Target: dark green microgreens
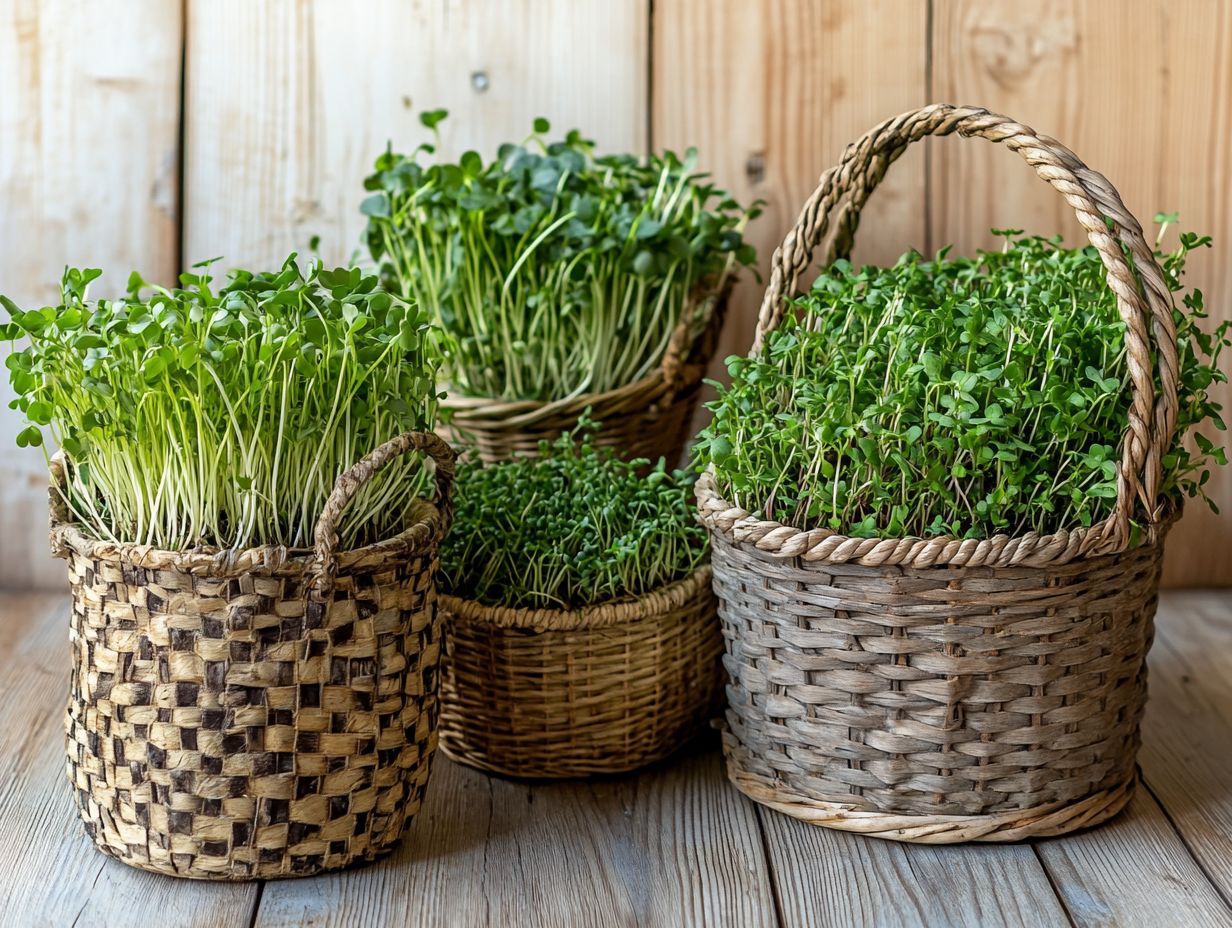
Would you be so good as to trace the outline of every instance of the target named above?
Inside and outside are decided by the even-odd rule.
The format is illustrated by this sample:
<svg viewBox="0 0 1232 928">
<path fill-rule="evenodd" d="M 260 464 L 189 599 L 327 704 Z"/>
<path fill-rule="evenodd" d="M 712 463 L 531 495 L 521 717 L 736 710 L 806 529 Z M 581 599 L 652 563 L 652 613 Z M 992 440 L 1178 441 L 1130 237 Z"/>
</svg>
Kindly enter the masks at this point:
<svg viewBox="0 0 1232 928">
<path fill-rule="evenodd" d="M 759 209 L 745 210 L 696 170 L 696 152 L 690 149 L 683 159 L 670 152 L 643 160 L 630 155 L 595 156 L 593 143 L 572 130 L 562 141 L 547 142 L 548 122 L 539 118 L 524 144 L 503 144 L 491 163 L 469 150 L 455 163 L 420 165 L 417 158 L 436 149 L 425 143 L 408 157 L 388 151 L 377 159 L 361 209 L 368 218 L 366 242 L 387 287 L 435 311 L 447 345 L 446 374 L 452 391 L 470 396 L 547 401 L 611 389 L 639 380 L 658 365 L 677 321 L 696 317 L 702 304 L 696 284 L 711 292 L 740 266 L 755 263 L 754 249 L 743 240 L 742 229 Z M 433 111 L 420 118 L 434 133 L 445 111 Z"/>
<path fill-rule="evenodd" d="M 1120 441 L 1128 422 L 1129 393 L 1123 326 L 1095 249 L 1061 249 L 1059 239 L 1023 238 L 1009 229 L 1003 251 L 950 259 L 945 249 L 932 261 L 910 252 L 891 268 L 861 268 L 840 260 L 823 273 L 754 358 L 728 358 L 732 382 L 710 406 L 715 416 L 694 447 L 697 465 L 713 464 L 721 495 L 760 516 L 803 528 L 822 527 L 860 537 L 952 535 L 974 537 L 1091 525 L 1107 517 L 1114 506 Z M 1200 424 L 1225 428 L 1207 389 L 1227 379 L 1216 363 L 1228 343 L 1228 322 L 1209 334 L 1197 327 L 1204 315 L 1200 290 L 1191 290 L 1175 313 L 1180 347 L 1180 408 L 1175 445 L 1163 461 L 1165 497 L 1202 495 L 1210 463 L 1225 464 L 1225 453 L 1204 435 L 1195 435 L 1196 452 L 1182 442 L 1186 433 Z M 1184 233 L 1176 250 L 1159 256 L 1171 289 L 1179 292 L 1186 256 L 1211 240 Z"/>
<path fill-rule="evenodd" d="M 445 591 L 487 604 L 514 607 L 571 608 L 640 595 L 687 576 L 703 561 L 707 551 L 706 533 L 696 525 L 691 512 L 691 478 L 683 471 L 667 471 L 662 460 L 647 473 L 648 460 L 626 462 L 593 445 L 585 422 L 574 435 L 566 434 L 552 444 L 542 443 L 538 458 L 518 458 L 495 464 L 463 463 L 457 478 L 457 513 L 451 533 L 443 544 L 441 582 Z"/>
<path fill-rule="evenodd" d="M 378 444 L 404 430 L 430 428 L 436 419 L 436 356 L 428 343 L 430 326 L 425 312 L 378 288 L 377 278 L 354 269 L 325 270 L 315 261 L 303 274 L 292 255 L 277 273 L 236 272 L 217 294 L 205 270 L 181 275 L 179 289 L 154 286 L 133 273 L 124 300 L 89 300 L 86 287 L 101 271 L 68 269 L 61 283 L 61 305 L 24 312 L 0 296 L 12 319 L 2 335 L 30 342 L 6 358 L 18 407 L 32 424 L 17 437 L 20 445 L 41 445 L 46 430 L 71 461 L 70 504 L 79 520 L 100 538 L 177 549 L 201 545 L 237 549 L 260 544 L 311 545 L 314 523 L 339 473 Z M 406 459 L 368 483 L 348 512 L 343 545 L 389 536 L 402 528 L 422 479 L 423 464 Z"/>
</svg>

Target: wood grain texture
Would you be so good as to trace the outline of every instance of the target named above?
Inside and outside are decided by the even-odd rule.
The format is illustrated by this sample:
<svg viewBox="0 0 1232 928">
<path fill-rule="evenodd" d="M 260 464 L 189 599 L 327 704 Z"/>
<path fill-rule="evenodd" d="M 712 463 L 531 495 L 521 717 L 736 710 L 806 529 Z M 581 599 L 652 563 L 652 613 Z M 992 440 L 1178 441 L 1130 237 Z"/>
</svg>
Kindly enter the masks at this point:
<svg viewBox="0 0 1232 928">
<path fill-rule="evenodd" d="M 389 924 L 424 926 L 598 926 L 775 925 L 774 908 L 752 804 L 726 786 L 717 754 L 707 752 L 630 778 L 531 784 L 493 778 L 439 757 L 426 805 L 398 855 L 377 865 L 315 880 L 266 885 L 256 926 L 304 925 L 316 928 Z"/>
<path fill-rule="evenodd" d="M 1048 0 L 1032 4 L 990 4 L 974 0 L 934 2 L 933 88 L 936 100 L 977 104 L 1008 115 L 1060 140 L 1112 181 L 1128 206 L 1147 227 L 1157 211 L 1180 211 L 1182 228 L 1214 235 L 1215 250 L 1193 255 L 1188 281 L 1203 288 L 1213 321 L 1232 318 L 1232 136 L 1232 4 L 1226 0 L 1147 0 L 1128 5 L 1116 0 Z M 1079 241 L 1079 230 L 1071 211 L 1012 156 L 989 145 L 951 139 L 931 142 L 931 237 L 934 245 L 953 243 L 963 252 L 992 244 L 989 228 L 1014 227 L 1041 234 L 1064 233 L 1069 242 Z M 1232 585 L 1232 519 L 1216 517 L 1196 502 L 1170 537 L 1165 582 L 1170 585 Z M 1232 468 L 1217 471 L 1208 488 L 1223 510 L 1232 509 Z M 1232 401 L 1232 386 L 1218 389 L 1225 407 Z"/>
<path fill-rule="evenodd" d="M 166 879 L 127 868 L 94 852 L 74 816 L 63 783 L 61 711 L 67 666 L 65 640 L 66 596 L 0 594 L 0 817 L 0 926 L 149 924 L 298 926 L 457 925 L 957 925 L 1232 925 L 1232 912 L 1216 887 L 1227 885 L 1227 724 L 1231 715 L 1228 634 L 1232 624 L 1232 594 L 1165 594 L 1161 608 L 1161 647 L 1151 668 L 1158 698 L 1145 729 L 1144 768 L 1165 809 L 1144 789 L 1125 814 L 1099 829 L 1028 846 L 909 847 L 820 829 L 753 807 L 727 784 L 717 752 L 701 753 L 629 778 L 527 785 L 490 777 L 440 759 L 425 808 L 398 854 L 378 864 L 317 878 L 255 885 L 221 885 Z"/>
<path fill-rule="evenodd" d="M 1065 924 L 1065 915 L 1041 865 L 1029 846 L 912 846 L 815 827 L 769 810 L 759 810 L 766 836 L 768 855 L 782 909 L 784 927 L 872 925 L 883 926 L 969 926 L 983 928 L 1000 925 Z"/>
<path fill-rule="evenodd" d="M 1147 785 L 1165 808 L 1170 820 L 1226 899 L 1232 899 L 1232 786 L 1229 782 L 1232 758 L 1232 592 L 1218 593 L 1176 593 L 1164 598 L 1157 620 L 1157 635 L 1150 661 L 1150 699 L 1144 724 L 1144 744 L 1140 760 Z"/>
<path fill-rule="evenodd" d="M 1038 842 L 1035 847 L 1071 919 L 1076 927 L 1115 926 L 1122 928 L 1155 928 L 1162 925 L 1209 926 L 1232 925 L 1232 911 L 1202 870 L 1149 792 L 1140 789 L 1123 814 L 1098 828 L 1057 839 Z"/>
<path fill-rule="evenodd" d="M 185 173 L 184 263 L 222 254 L 222 267 L 279 264 L 293 248 L 305 253 L 310 237 L 321 235 L 323 259 L 345 261 L 360 244 L 362 181 L 387 143 L 407 151 L 430 137 L 417 121 L 421 111 L 443 107 L 451 114 L 442 126 L 442 154 L 455 157 L 469 147 L 491 156 L 500 142 L 524 139 L 535 116 L 546 116 L 560 132 L 577 125 L 606 149 L 643 150 L 646 142 L 648 3 L 595 0 L 518 0 L 493 4 L 448 0 L 371 0 L 360 7 L 346 0 L 275 0 L 257 5 L 243 0 L 188 0 Z"/>
<path fill-rule="evenodd" d="M 652 144 L 657 148 L 698 147 L 702 164 L 742 202 L 765 200 L 765 213 L 750 229 L 749 237 L 758 249 L 763 271 L 820 175 L 840 157 L 846 145 L 887 116 L 926 104 L 927 4 L 916 0 L 870 0 L 866 2 L 816 3 L 809 0 L 671 0 L 654 6 Z M 912 149 L 896 164 L 866 210 L 854 258 L 862 261 L 891 262 L 905 249 L 925 246 L 924 198 L 925 162 L 923 151 Z M 736 291 L 713 370 L 720 375 L 724 356 L 748 352 L 762 289 L 749 275 Z"/>
<path fill-rule="evenodd" d="M 130 269 L 139 268 L 149 276 L 172 278 L 177 267 L 179 95 L 181 56 L 180 4 L 156 0 L 0 0 L 0 249 L 0 290 L 22 307 L 37 307 L 57 300 L 59 279 L 65 265 L 102 267 L 108 272 L 92 289 L 98 296 L 122 292 Z M 17 449 L 13 438 L 24 426 L 20 414 L 7 408 L 12 394 L 5 371 L 0 378 L 0 586 L 62 584 L 64 570 L 49 556 L 46 541 L 46 467 L 38 449 Z"/>
<path fill-rule="evenodd" d="M 0 925 L 25 928 L 154 924 L 206 928 L 247 928 L 258 897 L 256 884 L 213 884 L 173 880 L 130 868 L 103 856 L 94 848 L 73 811 L 65 775 L 63 714 L 67 685 L 67 596 L 7 594 L 0 598 L 0 645 L 5 656 L 0 677 L 0 895 Z"/>
</svg>

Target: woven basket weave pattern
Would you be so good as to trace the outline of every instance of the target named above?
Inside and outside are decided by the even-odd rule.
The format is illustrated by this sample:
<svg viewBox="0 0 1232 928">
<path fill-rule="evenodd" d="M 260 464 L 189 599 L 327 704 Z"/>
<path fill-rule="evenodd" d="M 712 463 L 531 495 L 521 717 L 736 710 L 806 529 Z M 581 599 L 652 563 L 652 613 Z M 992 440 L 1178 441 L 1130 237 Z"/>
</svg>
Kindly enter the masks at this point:
<svg viewBox="0 0 1232 928">
<path fill-rule="evenodd" d="M 382 573 L 339 577 L 328 603 L 311 601 L 300 578 L 248 573 L 236 578 L 198 578 L 177 570 L 134 569 L 73 555 L 70 566 L 74 603 L 70 635 L 73 669 L 68 715 L 68 770 L 85 827 L 100 848 L 132 864 L 172 874 L 234 878 L 310 873 L 376 857 L 394 846 L 422 802 L 436 735 L 440 623 L 435 613 L 431 561 L 419 558 Z"/>
<path fill-rule="evenodd" d="M 373 859 L 395 847 L 423 799 L 436 743 L 442 630 L 436 596 L 437 543 L 449 523 L 453 454 L 438 437 L 409 432 L 379 448 L 340 478 L 318 525 L 315 553 L 266 548 L 239 553 L 177 552 L 95 541 L 71 524 L 53 489 L 53 547 L 68 561 L 73 600 L 70 633 L 72 672 L 67 712 L 67 771 L 86 830 L 102 851 L 138 868 L 199 879 L 249 879 L 305 875 Z M 437 505 L 418 503 L 402 535 L 355 551 L 335 553 L 336 522 L 360 485 L 387 461 L 410 450 L 425 450 L 437 460 Z M 52 471 L 62 481 L 62 463 Z"/>
<path fill-rule="evenodd" d="M 570 613 L 545 610 L 498 610 L 443 596 L 442 607 L 451 620 L 442 690 L 441 745 L 447 754 L 470 765 L 508 775 L 541 778 L 582 776 L 632 770 L 666 757 L 703 729 L 718 705 L 721 643 L 708 567 L 682 582 L 633 602 Z"/>
<path fill-rule="evenodd" d="M 475 448 L 481 461 L 491 463 L 505 460 L 515 455 L 536 455 L 541 441 L 550 441 L 575 428 L 583 413 L 603 425 L 592 440 L 596 446 L 610 448 L 626 459 L 645 458 L 654 461 L 663 456 L 671 467 L 677 465 L 692 434 L 691 425 L 701 391 L 700 368 L 698 378 L 676 390 L 645 390 L 592 395 L 535 416 L 533 421 L 521 427 L 511 427 L 499 409 L 468 409 L 463 400 L 454 400 L 455 431 L 442 430 L 459 444 Z"/>
<path fill-rule="evenodd" d="M 989 538 L 864 538 L 782 524 L 724 499 L 711 472 L 696 483 L 700 518 L 709 529 L 731 680 L 725 749 L 731 780 L 752 799 L 809 822 L 886 838 L 921 842 L 1002 841 L 1062 833 L 1102 821 L 1123 808 L 1132 793 L 1164 536 L 1174 514 L 1159 493 L 1162 461 L 1171 444 L 1177 412 L 1177 347 L 1170 293 L 1140 227 L 1110 183 L 1061 144 L 1009 119 L 978 108 L 938 104 L 888 119 L 848 147 L 838 165 L 825 172 L 773 259 L 753 343 L 755 353 L 781 320 L 816 249 L 829 238 L 823 265 L 849 255 L 863 206 L 892 163 L 913 143 L 931 135 L 982 138 L 1014 150 L 1066 201 L 1099 253 L 1125 329 L 1129 427 L 1120 442 L 1116 500 L 1110 517 L 1093 525 Z"/>
<path fill-rule="evenodd" d="M 719 539 L 713 551 L 721 616 L 731 648 L 725 663 L 732 680 L 729 696 L 727 758 L 734 777 L 772 784 L 779 801 L 839 803 L 856 810 L 944 815 L 981 815 L 1075 800 L 1131 781 L 1146 690 L 1145 653 L 1150 643 L 1161 559 L 1158 545 L 1121 556 L 1082 560 L 1048 572 L 1030 568 L 871 568 L 848 564 L 802 565 Z"/>
<path fill-rule="evenodd" d="M 517 401 L 451 395 L 441 403 L 446 418 L 451 424 L 449 434 L 458 445 L 474 448 L 485 463 L 503 461 L 516 454 L 535 455 L 541 441 L 550 441 L 575 428 L 582 414 L 603 425 L 595 438 L 596 445 L 612 448 L 624 458 L 665 458 L 669 466 L 677 466 L 692 435 L 691 425 L 701 392 L 702 379 L 717 346 L 732 286 L 727 284 L 699 300 L 697 316 L 701 321 L 700 327 L 690 325 L 690 319 L 682 319 L 674 332 L 658 369 L 640 380 L 603 393 L 591 393 L 568 399 L 549 402 Z"/>
</svg>

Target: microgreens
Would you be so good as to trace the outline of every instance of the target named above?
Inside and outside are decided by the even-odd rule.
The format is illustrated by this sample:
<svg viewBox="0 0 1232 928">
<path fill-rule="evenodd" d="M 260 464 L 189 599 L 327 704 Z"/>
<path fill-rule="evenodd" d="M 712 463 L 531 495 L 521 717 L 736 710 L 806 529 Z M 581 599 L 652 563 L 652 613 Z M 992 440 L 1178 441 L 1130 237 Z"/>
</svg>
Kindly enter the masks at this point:
<svg viewBox="0 0 1232 928">
<path fill-rule="evenodd" d="M 623 461 L 592 444 L 585 421 L 574 434 L 565 434 L 551 444 L 542 442 L 538 458 L 518 458 L 495 464 L 463 463 L 458 470 L 457 513 L 453 528 L 442 549 L 442 587 L 449 593 L 491 605 L 515 607 L 579 607 L 619 598 L 640 595 L 687 576 L 700 564 L 708 548 L 705 533 L 693 520 L 689 502 L 691 481 L 684 471 L 667 471 L 662 460 L 646 474 L 649 461 Z"/>
<path fill-rule="evenodd" d="M 232 272 L 231 280 L 215 295 L 206 272 L 181 274 L 179 289 L 157 287 L 132 274 L 125 299 L 89 301 L 86 289 L 101 271 L 68 269 L 61 282 L 61 305 L 23 312 L 0 296 L 12 319 L 2 332 L 7 339 L 28 338 L 29 345 L 6 358 L 18 407 L 32 424 L 17 437 L 20 445 L 41 445 L 45 428 L 72 464 L 69 502 L 77 518 L 100 538 L 177 549 L 202 545 L 236 549 L 260 544 L 311 545 L 313 525 L 339 473 L 383 441 L 404 430 L 430 428 L 436 415 L 435 356 L 427 343 L 429 322 L 417 308 L 379 289 L 376 277 L 353 269 L 326 270 L 315 262 L 302 274 L 292 255 L 277 273 Z M 400 530 L 420 483 L 422 464 L 405 460 L 366 485 L 348 514 L 343 544 L 383 537 Z"/>
<path fill-rule="evenodd" d="M 966 258 L 903 256 L 893 268 L 855 267 L 841 260 L 826 269 L 754 357 L 727 359 L 732 382 L 710 406 L 715 416 L 695 446 L 696 463 L 714 465 L 718 490 L 725 498 L 761 516 L 803 528 L 823 527 L 855 536 L 952 535 L 974 537 L 1090 525 L 1110 515 L 1117 493 L 1116 474 L 1120 442 L 1129 420 L 1123 327 L 1098 254 L 1090 247 L 1067 251 L 1058 239 L 1023 238 L 1009 229 L 1004 250 Z M 1180 407 L 1175 444 L 1163 460 L 1165 497 L 1204 495 L 1209 463 L 1225 463 L 1224 450 L 1199 433 L 1195 453 L 1182 442 L 1187 431 L 1204 423 L 1224 428 L 1207 388 L 1226 379 L 1216 360 L 1228 342 L 1228 322 L 1205 334 L 1196 322 L 1204 316 L 1201 292 L 1193 289 L 1175 314 L 1180 350 Z M 1177 250 L 1159 257 L 1171 290 L 1180 291 L 1186 256 L 1211 240 L 1183 233 Z"/>
<path fill-rule="evenodd" d="M 372 193 L 360 207 L 369 218 L 365 240 L 387 286 L 435 312 L 447 346 L 446 374 L 452 391 L 468 396 L 531 400 L 553 400 L 613 389 L 644 377 L 659 364 L 671 334 L 681 317 L 699 324 L 700 286 L 714 293 L 739 264 L 752 265 L 756 254 L 742 239 L 743 226 L 758 210 L 746 211 L 697 172 L 693 149 L 682 159 L 669 152 L 643 160 L 629 155 L 595 156 L 593 143 L 572 130 L 563 141 L 545 142 L 548 122 L 540 118 L 523 145 L 503 144 L 491 163 L 469 150 L 455 163 L 419 165 L 419 154 L 433 154 L 435 146 L 423 144 L 408 157 L 387 150 L 364 185 Z M 424 113 L 420 120 L 434 132 L 445 112 Z"/>
</svg>

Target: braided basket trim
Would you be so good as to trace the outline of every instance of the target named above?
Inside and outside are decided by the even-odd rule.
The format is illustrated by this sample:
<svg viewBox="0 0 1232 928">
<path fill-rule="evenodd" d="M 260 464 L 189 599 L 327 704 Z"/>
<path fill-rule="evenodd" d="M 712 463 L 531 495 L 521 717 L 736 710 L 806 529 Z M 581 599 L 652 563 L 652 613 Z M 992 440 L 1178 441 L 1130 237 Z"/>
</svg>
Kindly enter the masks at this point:
<svg viewBox="0 0 1232 928">
<path fill-rule="evenodd" d="M 439 594 L 440 609 L 450 615 L 467 622 L 482 623 L 502 628 L 513 628 L 536 631 L 588 630 L 635 622 L 647 617 L 674 612 L 711 588 L 711 566 L 704 565 L 685 578 L 635 598 L 613 600 L 578 609 L 515 608 L 485 605 L 476 601 L 445 594 Z"/>
<path fill-rule="evenodd" d="M 690 326 L 684 319 L 668 346 L 659 367 L 642 379 L 609 391 L 589 393 L 548 402 L 451 395 L 441 402 L 448 419 L 463 432 L 470 430 L 509 433 L 560 427 L 561 421 L 572 422 L 588 409 L 596 420 L 640 413 L 650 407 L 669 402 L 679 393 L 687 392 L 699 383 L 715 349 L 733 284 L 729 282 L 722 290 L 705 297 L 699 311 L 706 319 L 691 345 L 681 343 Z"/>
<path fill-rule="evenodd" d="M 1118 814 L 1132 798 L 1138 779 L 1137 774 L 1115 787 L 1098 792 L 1074 803 L 1055 802 L 1028 809 L 972 816 L 901 814 L 862 811 L 843 804 L 785 798 L 782 788 L 737 768 L 729 757 L 728 770 L 730 780 L 736 788 L 755 802 L 813 825 L 884 839 L 909 843 L 941 845 L 975 842 L 1015 842 L 1030 838 L 1056 836 L 1099 824 Z"/>
<path fill-rule="evenodd" d="M 717 492 L 711 470 L 701 475 L 695 485 L 700 520 L 708 529 L 736 543 L 747 544 L 773 556 L 787 558 L 798 557 L 807 562 L 852 563 L 870 567 L 1042 567 L 1065 564 L 1077 559 L 1113 553 L 1096 545 L 1110 519 L 1089 528 L 1080 527 L 1045 535 L 1031 532 L 1018 536 L 999 534 L 982 540 L 949 536 L 890 538 L 855 538 L 823 528 L 804 530 L 773 520 L 760 519 L 744 509 L 724 500 Z M 1179 511 L 1169 511 L 1143 538 L 1142 545 L 1161 543 L 1161 527 L 1175 519 Z"/>
</svg>

